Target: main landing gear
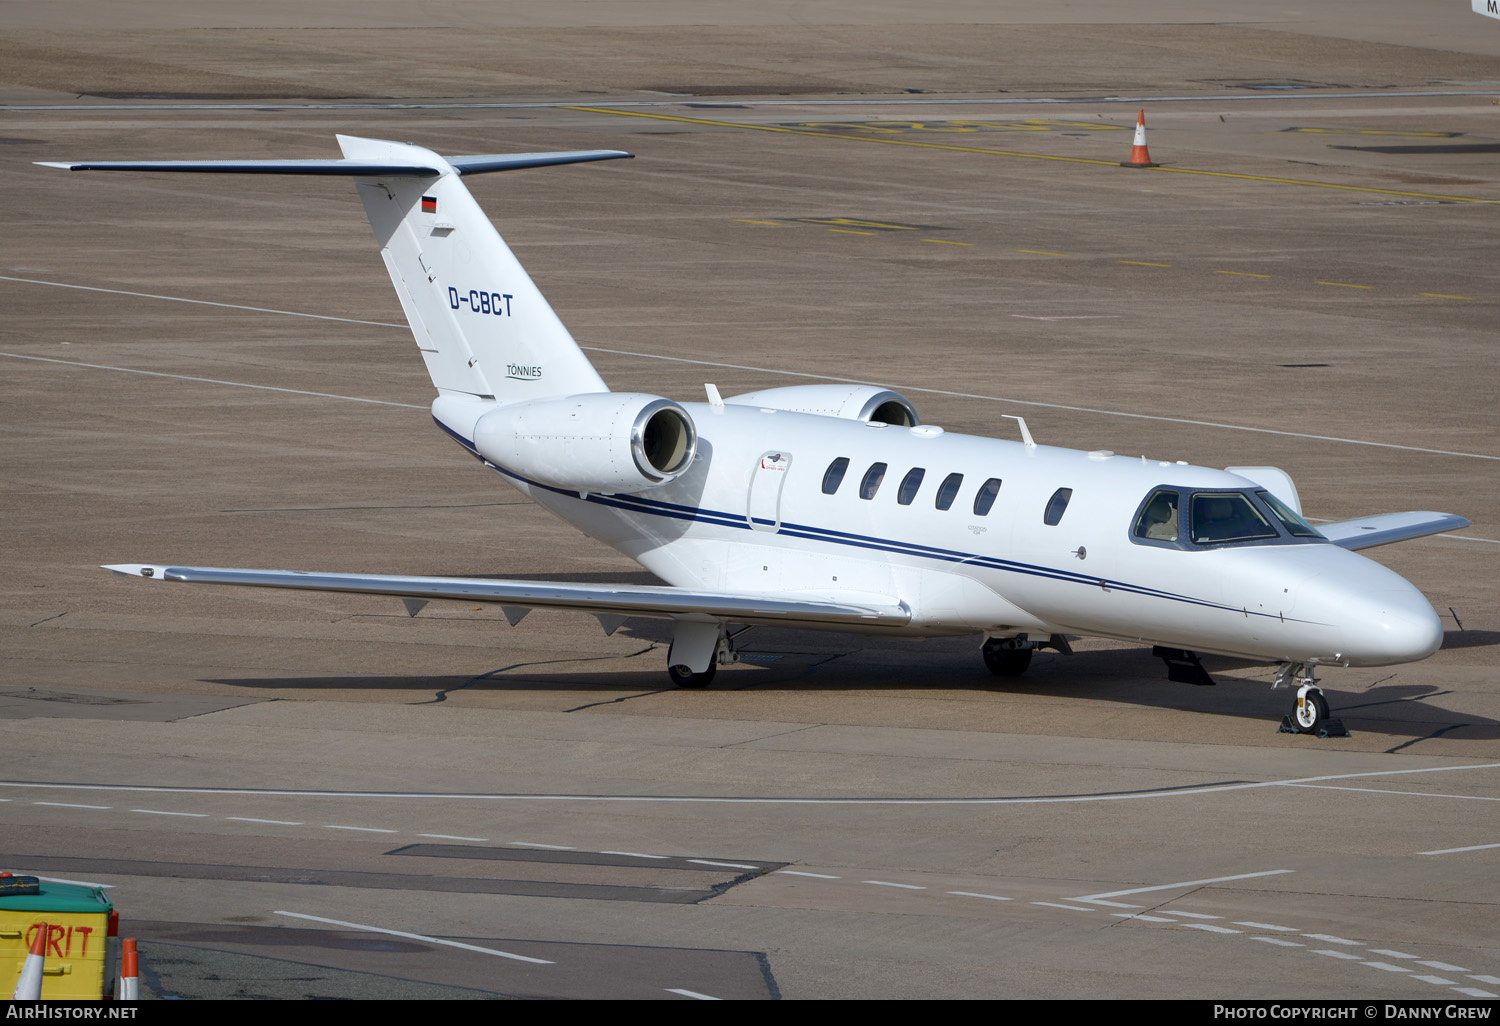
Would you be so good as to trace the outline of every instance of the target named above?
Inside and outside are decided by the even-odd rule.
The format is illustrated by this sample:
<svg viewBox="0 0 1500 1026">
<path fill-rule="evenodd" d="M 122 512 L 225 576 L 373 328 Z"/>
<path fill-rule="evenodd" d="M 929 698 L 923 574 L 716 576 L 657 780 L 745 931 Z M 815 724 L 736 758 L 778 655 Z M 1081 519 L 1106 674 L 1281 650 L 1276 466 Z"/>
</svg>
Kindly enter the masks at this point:
<svg viewBox="0 0 1500 1026">
<path fill-rule="evenodd" d="M 1328 703 L 1309 666 L 1299 663 L 1282 663 L 1272 683 L 1273 688 L 1294 684 L 1297 688 L 1293 712 L 1284 717 L 1279 732 L 1309 734 L 1322 738 L 1351 736 L 1340 720 L 1331 717 Z"/>
<path fill-rule="evenodd" d="M 694 673 L 688 666 L 680 664 L 668 666 L 668 675 L 674 685 L 680 688 L 704 688 L 716 677 L 717 663 L 710 663 L 707 669 L 700 673 Z"/>
<path fill-rule="evenodd" d="M 1047 641 L 1032 641 L 1024 633 L 1013 637 L 987 637 L 982 645 L 982 655 L 985 665 L 993 674 L 1003 677 L 1014 677 L 1022 675 L 1029 668 L 1034 651 L 1043 648 L 1052 648 L 1064 654 L 1072 654 L 1064 635 L 1051 635 Z"/>
<path fill-rule="evenodd" d="M 986 667 L 995 675 L 1005 677 L 1018 677 L 1027 670 L 1031 662 L 1035 645 L 1023 638 L 988 638 L 983 642 L 982 655 Z"/>
<path fill-rule="evenodd" d="M 680 688 L 698 689 L 708 686 L 715 677 L 718 665 L 739 662 L 739 657 L 733 640 L 751 628 L 743 627 L 731 634 L 725 625 L 713 622 L 680 621 L 675 625 L 673 642 L 668 654 L 668 675 L 673 684 Z"/>
</svg>

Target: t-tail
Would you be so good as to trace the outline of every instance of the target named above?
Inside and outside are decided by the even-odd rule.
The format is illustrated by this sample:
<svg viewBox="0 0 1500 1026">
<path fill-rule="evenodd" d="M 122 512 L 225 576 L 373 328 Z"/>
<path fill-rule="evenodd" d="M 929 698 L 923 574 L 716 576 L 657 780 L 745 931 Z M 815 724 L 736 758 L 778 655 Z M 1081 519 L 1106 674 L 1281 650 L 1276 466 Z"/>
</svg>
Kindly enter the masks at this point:
<svg viewBox="0 0 1500 1026">
<path fill-rule="evenodd" d="M 76 170 L 165 171 L 278 174 L 347 175 L 354 179 L 388 271 L 432 381 L 441 397 L 493 399 L 498 403 L 609 391 L 605 384 L 460 179 L 470 174 L 628 157 L 633 154 L 610 150 L 444 157 L 417 145 L 338 135 L 344 159 L 67 162 L 45 162 L 47 166 Z"/>
</svg>

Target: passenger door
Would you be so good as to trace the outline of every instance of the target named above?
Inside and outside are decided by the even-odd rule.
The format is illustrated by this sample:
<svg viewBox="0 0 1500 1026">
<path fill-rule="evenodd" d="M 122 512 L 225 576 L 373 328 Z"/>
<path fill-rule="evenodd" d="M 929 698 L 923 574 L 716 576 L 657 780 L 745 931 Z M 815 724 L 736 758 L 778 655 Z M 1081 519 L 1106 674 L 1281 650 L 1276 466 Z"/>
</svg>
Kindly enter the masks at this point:
<svg viewBox="0 0 1500 1026">
<path fill-rule="evenodd" d="M 752 530 L 774 533 L 780 530 L 780 510 L 781 498 L 791 461 L 791 455 L 782 449 L 762 453 L 752 471 L 747 500 L 747 520 Z"/>
</svg>

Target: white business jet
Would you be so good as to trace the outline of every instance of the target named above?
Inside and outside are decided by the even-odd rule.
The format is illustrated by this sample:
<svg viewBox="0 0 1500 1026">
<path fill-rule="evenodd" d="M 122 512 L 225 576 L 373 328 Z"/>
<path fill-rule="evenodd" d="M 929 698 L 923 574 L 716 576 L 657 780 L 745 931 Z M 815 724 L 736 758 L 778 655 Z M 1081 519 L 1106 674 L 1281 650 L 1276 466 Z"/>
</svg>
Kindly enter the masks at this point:
<svg viewBox="0 0 1500 1026">
<path fill-rule="evenodd" d="M 416 145 L 340 136 L 343 159 L 48 163 L 64 169 L 338 175 L 352 176 L 434 386 L 433 419 L 463 449 L 550 511 L 634 559 L 671 586 L 634 586 L 129 564 L 106 567 L 120 575 L 161 581 L 387 595 L 403 599 L 411 616 L 430 600 L 498 603 L 513 626 L 533 607 L 591 612 L 610 633 L 628 616 L 672 620 L 668 674 L 681 687 L 703 687 L 735 654 L 733 625 L 794 627 L 920 637 L 979 635 L 985 664 L 999 676 L 1021 674 L 1039 647 L 1067 651 L 1069 634 L 1152 644 L 1174 680 L 1211 684 L 1197 655 L 1211 653 L 1279 663 L 1275 684 L 1298 684 L 1296 708 L 1285 725 L 1308 733 L 1324 729 L 1330 712 L 1314 676 L 1315 667 L 1388 665 L 1423 659 L 1439 649 L 1443 631 L 1433 608 L 1415 586 L 1352 550 L 1469 526 L 1462 517 L 1428 512 L 1387 514 L 1313 527 L 1302 517 L 1297 489 L 1285 472 L 1265 467 L 1214 468 L 1038 445 L 1018 417 L 1019 442 L 965 435 L 924 424 L 907 398 L 876 386 L 840 384 L 779 387 L 723 399 L 711 383 L 701 404 L 609 390 L 467 190 L 465 175 L 632 156 L 617 150 L 445 157 Z"/>
</svg>

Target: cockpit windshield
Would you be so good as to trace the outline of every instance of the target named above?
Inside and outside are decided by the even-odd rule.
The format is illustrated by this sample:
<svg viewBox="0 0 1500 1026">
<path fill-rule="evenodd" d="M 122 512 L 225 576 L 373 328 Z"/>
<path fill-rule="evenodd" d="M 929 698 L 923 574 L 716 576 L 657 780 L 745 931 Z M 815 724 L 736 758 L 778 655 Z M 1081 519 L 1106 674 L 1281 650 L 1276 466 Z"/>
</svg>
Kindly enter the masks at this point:
<svg viewBox="0 0 1500 1026">
<path fill-rule="evenodd" d="M 1151 491 L 1138 509 L 1131 531 L 1131 539 L 1137 544 L 1184 549 L 1251 543 L 1290 543 L 1327 540 L 1288 506 L 1266 490 L 1245 490 L 1199 491 L 1163 486 Z"/>
<path fill-rule="evenodd" d="M 1256 491 L 1256 494 L 1282 523 L 1289 533 L 1295 537 L 1324 538 L 1321 534 L 1294 511 L 1268 491 Z"/>
<path fill-rule="evenodd" d="M 1236 492 L 1218 493 L 1195 493 L 1191 505 L 1191 538 L 1194 543 L 1207 544 L 1277 538 L 1277 531 L 1255 507 L 1244 494 Z"/>
</svg>

